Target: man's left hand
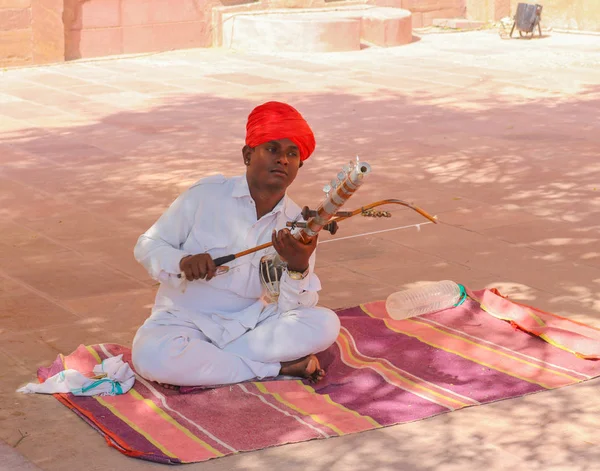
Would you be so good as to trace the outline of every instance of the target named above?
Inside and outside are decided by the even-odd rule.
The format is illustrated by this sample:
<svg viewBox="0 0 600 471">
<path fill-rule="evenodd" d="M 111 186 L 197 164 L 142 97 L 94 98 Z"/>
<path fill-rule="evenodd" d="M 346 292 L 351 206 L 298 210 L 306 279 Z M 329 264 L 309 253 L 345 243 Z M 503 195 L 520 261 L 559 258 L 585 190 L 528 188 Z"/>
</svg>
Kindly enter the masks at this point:
<svg viewBox="0 0 600 471">
<path fill-rule="evenodd" d="M 304 272 L 309 266 L 309 260 L 317 245 L 317 237 L 313 238 L 309 244 L 305 244 L 293 237 L 289 229 L 285 228 L 278 231 L 273 230 L 272 238 L 273 246 L 282 259 L 287 262 L 288 269 L 293 271 Z"/>
</svg>

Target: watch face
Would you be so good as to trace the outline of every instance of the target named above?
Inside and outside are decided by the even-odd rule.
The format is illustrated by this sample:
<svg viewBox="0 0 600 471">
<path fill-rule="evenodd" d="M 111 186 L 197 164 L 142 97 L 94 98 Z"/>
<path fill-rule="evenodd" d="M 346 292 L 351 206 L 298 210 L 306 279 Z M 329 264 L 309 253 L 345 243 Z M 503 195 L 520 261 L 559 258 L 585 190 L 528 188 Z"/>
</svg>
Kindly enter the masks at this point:
<svg viewBox="0 0 600 471">
<path fill-rule="evenodd" d="M 309 273 L 309 269 L 307 269 L 304 273 L 288 270 L 288 275 L 289 275 L 291 279 L 297 280 L 301 280 L 305 278 L 308 274 Z"/>
</svg>

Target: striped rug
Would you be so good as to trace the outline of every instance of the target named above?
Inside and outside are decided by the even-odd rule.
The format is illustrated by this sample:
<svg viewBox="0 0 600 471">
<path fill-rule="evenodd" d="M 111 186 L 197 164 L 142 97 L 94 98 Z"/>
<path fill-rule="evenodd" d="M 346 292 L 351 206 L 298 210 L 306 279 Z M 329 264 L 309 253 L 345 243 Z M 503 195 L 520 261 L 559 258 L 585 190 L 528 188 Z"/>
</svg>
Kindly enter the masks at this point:
<svg viewBox="0 0 600 471">
<path fill-rule="evenodd" d="M 471 298 L 460 307 L 403 321 L 388 318 L 383 301 L 337 311 L 343 325 L 337 343 L 318 356 L 329 374 L 317 386 L 298 380 L 251 382 L 207 390 L 188 390 L 186 394 L 165 389 L 138 376 L 134 388 L 123 396 L 83 397 L 61 394 L 54 395 L 103 435 L 108 443 L 126 455 L 147 460 L 171 464 L 199 462 L 236 453 L 296 442 L 333 437 L 422 419 L 464 408 L 574 384 L 600 376 L 600 331 L 505 299 L 495 290 L 470 292 Z M 130 349 L 114 344 L 81 346 L 70 355 L 58 357 L 54 364 L 37 372 L 40 382 L 66 367 L 88 372 L 106 357 L 123 353 L 125 361 L 130 361 Z"/>
</svg>

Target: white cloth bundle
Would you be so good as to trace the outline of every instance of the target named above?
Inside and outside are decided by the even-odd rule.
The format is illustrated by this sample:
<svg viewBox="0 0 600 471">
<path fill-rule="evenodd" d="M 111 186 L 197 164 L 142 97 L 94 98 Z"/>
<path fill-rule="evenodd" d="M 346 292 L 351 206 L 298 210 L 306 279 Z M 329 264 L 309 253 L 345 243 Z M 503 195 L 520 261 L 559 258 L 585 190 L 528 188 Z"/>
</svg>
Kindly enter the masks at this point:
<svg viewBox="0 0 600 471">
<path fill-rule="evenodd" d="M 117 356 L 108 358 L 93 368 L 94 377 L 90 378 L 85 376 L 77 370 L 71 369 L 64 370 L 49 378 L 44 383 L 30 383 L 23 387 L 18 389 L 17 392 L 50 394 L 59 393 L 71 393 L 77 396 L 112 395 L 124 394 L 132 387 L 135 381 L 135 375 L 128 363 L 122 362 L 122 354 Z"/>
</svg>

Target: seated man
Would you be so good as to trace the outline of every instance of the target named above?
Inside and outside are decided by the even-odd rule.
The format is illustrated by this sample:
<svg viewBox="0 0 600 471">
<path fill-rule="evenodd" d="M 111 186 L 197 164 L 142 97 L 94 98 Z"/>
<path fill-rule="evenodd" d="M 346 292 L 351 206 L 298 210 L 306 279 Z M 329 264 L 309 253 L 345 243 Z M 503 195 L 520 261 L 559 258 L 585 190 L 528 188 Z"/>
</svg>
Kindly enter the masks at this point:
<svg viewBox="0 0 600 471">
<path fill-rule="evenodd" d="M 161 281 L 151 315 L 138 330 L 133 342 L 132 359 L 137 372 L 146 379 L 173 386 L 213 386 L 286 375 L 318 381 L 325 374 L 314 354 L 326 349 L 335 342 L 340 328 L 339 318 L 332 310 L 316 306 L 321 283 L 314 271 L 316 239 L 306 245 L 296 240 L 285 226 L 287 221 L 296 219 L 302 210 L 285 193 L 299 169 L 315 149 L 313 132 L 299 112 L 290 106 L 279 102 L 268 102 L 254 109 L 248 117 L 246 143 L 242 150 L 246 174 L 228 179 L 220 175 L 204 178 L 183 193 L 137 242 L 134 255 L 154 279 Z M 279 283 L 280 292 L 276 302 L 266 302 L 259 273 L 260 258 L 273 249 L 287 264 Z M 242 257 L 227 264 L 230 271 L 217 275 L 213 259 L 268 242 L 273 241 L 273 248 Z"/>
</svg>

